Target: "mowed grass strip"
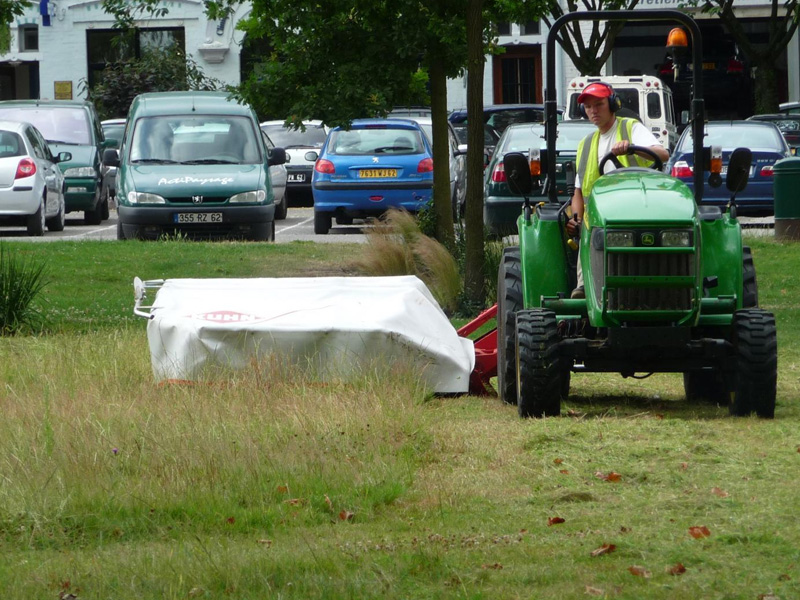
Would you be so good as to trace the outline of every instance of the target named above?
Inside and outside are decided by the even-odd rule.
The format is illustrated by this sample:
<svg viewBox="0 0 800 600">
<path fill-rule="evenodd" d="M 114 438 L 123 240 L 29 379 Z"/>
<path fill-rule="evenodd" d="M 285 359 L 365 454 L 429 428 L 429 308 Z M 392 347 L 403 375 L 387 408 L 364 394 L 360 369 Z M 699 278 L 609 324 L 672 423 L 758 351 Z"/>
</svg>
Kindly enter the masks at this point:
<svg viewBox="0 0 800 600">
<path fill-rule="evenodd" d="M 685 403 L 680 376 L 667 374 L 636 381 L 613 375 L 573 376 L 573 392 L 561 418 L 522 421 L 496 398 L 434 398 L 403 365 L 366 365 L 360 378 L 326 382 L 273 356 L 216 384 L 164 387 L 153 383 L 143 319 L 114 328 L 109 322 L 52 323 L 52 334 L 4 339 L 0 356 L 2 418 L 0 426 L 0 585 L 8 598 L 249 598 L 747 598 L 800 596 L 800 527 L 796 522 L 796 479 L 799 457 L 797 373 L 799 246 L 752 239 L 763 306 L 777 313 L 781 362 L 776 420 L 730 419 L 726 407 Z M 112 282 L 129 298 L 137 263 L 116 263 L 114 268 L 134 271 Z M 148 267 L 142 278 L 199 276 L 176 265 L 162 273 Z M 278 269 L 259 247 L 244 252 L 260 252 L 266 274 Z M 350 246 L 329 264 L 346 269 Z M 158 244 L 132 244 L 159 254 Z M 210 255 L 229 250 L 210 244 Z"/>
</svg>

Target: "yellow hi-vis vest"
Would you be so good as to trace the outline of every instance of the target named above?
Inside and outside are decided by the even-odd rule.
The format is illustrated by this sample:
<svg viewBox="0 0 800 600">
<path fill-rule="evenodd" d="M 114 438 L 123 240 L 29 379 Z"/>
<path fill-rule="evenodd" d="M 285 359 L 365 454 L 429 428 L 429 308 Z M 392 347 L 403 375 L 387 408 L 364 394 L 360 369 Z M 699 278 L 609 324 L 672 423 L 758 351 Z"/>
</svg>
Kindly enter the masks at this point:
<svg viewBox="0 0 800 600">
<path fill-rule="evenodd" d="M 577 173 L 580 178 L 582 196 L 587 199 L 596 180 L 600 177 L 598 149 L 601 131 L 597 130 L 583 139 L 579 144 L 577 152 Z M 615 125 L 616 129 L 616 141 L 631 141 L 633 124 L 637 122 L 636 119 L 616 117 Z M 635 155 L 622 155 L 617 157 L 625 167 L 632 166 L 630 159 L 634 158 L 635 166 L 649 166 L 653 161 Z"/>
</svg>

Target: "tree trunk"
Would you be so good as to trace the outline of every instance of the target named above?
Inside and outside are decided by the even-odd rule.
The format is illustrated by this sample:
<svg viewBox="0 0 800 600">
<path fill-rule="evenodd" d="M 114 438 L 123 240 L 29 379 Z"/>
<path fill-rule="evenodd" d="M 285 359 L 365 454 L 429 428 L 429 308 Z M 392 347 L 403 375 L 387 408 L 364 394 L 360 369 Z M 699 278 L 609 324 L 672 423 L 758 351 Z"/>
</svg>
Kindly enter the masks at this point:
<svg viewBox="0 0 800 600">
<path fill-rule="evenodd" d="M 755 94 L 755 114 L 765 114 L 778 112 L 778 84 L 775 69 L 772 67 L 773 61 L 765 61 L 756 65 L 755 72 L 754 90 Z"/>
<path fill-rule="evenodd" d="M 483 0 L 468 0 L 466 21 L 468 58 L 467 97 L 468 123 L 467 186 L 465 221 L 465 291 L 467 299 L 470 303 L 481 305 L 485 302 L 484 261 L 483 180 L 483 154 L 484 150 L 483 107 L 484 56 L 483 49 Z"/>
<path fill-rule="evenodd" d="M 435 223 L 436 239 L 453 253 L 455 248 L 455 240 L 452 215 L 450 183 L 449 144 L 447 124 L 447 116 L 446 75 L 442 63 L 437 57 L 439 53 L 433 47 L 429 67 L 429 74 L 431 90 L 431 100 L 433 135 L 434 179 L 433 200 L 433 207 L 435 214 Z"/>
</svg>

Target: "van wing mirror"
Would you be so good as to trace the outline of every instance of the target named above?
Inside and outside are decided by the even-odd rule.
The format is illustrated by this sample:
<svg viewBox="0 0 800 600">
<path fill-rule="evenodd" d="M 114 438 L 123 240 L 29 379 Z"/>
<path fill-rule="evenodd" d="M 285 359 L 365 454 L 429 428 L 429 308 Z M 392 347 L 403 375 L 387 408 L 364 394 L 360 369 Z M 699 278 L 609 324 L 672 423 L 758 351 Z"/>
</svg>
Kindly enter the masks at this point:
<svg viewBox="0 0 800 600">
<path fill-rule="evenodd" d="M 726 185 L 728 190 L 735 194 L 745 189 L 748 182 L 752 160 L 752 152 L 747 148 L 736 148 L 731 154 L 728 162 L 728 166 L 726 178 Z"/>
<path fill-rule="evenodd" d="M 274 166 L 281 165 L 286 163 L 286 153 L 284 148 L 276 147 L 271 149 L 268 155 L 268 166 Z"/>
<path fill-rule="evenodd" d="M 503 160 L 506 177 L 510 189 L 515 195 L 524 196 L 529 196 L 532 189 L 532 180 L 530 172 L 530 167 L 528 159 L 524 154 L 517 152 L 504 154 Z"/>
<path fill-rule="evenodd" d="M 119 157 L 117 149 L 106 149 L 103 153 L 103 164 L 110 167 L 119 167 Z"/>
</svg>

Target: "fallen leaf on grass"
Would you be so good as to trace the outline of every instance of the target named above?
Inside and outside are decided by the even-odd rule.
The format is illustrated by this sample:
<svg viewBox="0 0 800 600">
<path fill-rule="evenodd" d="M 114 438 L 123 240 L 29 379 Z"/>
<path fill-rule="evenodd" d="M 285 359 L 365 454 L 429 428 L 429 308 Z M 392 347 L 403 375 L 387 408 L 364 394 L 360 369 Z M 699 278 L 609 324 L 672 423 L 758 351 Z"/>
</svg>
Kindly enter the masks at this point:
<svg viewBox="0 0 800 600">
<path fill-rule="evenodd" d="M 693 538 L 698 539 L 709 537 L 711 534 L 710 530 L 705 526 L 694 526 L 689 528 L 689 533 Z"/>
<path fill-rule="evenodd" d="M 681 465 L 681 469 L 683 470 L 687 470 L 688 468 L 688 463 L 686 462 L 682 462 Z"/>
<path fill-rule="evenodd" d="M 781 600 L 778 596 L 771 593 L 767 593 L 765 594 L 761 594 L 757 597 L 758 599 L 759 600 Z"/>
<path fill-rule="evenodd" d="M 618 473 L 612 471 L 606 474 L 605 474 L 600 471 L 595 472 L 595 477 L 596 477 L 605 481 L 613 482 L 617 482 L 621 480 L 622 476 Z"/>
<path fill-rule="evenodd" d="M 559 458 L 555 458 L 557 459 L 554 459 L 554 464 L 559 465 L 563 463 L 563 459 Z"/>
<path fill-rule="evenodd" d="M 269 547 L 272 545 L 272 540 L 268 539 L 260 539 L 256 542 L 259 544 Z"/>
<path fill-rule="evenodd" d="M 492 569 L 499 570 L 503 569 L 503 566 L 499 563 L 494 563 L 492 564 L 483 564 L 480 568 L 487 569 Z"/>
<path fill-rule="evenodd" d="M 603 544 L 602 546 L 592 551 L 590 554 L 591 557 L 595 557 L 610 553 L 616 550 L 616 546 L 613 544 Z"/>
<path fill-rule="evenodd" d="M 714 487 L 711 491 L 713 494 L 718 496 L 722 498 L 728 497 L 729 493 L 723 490 L 718 487 Z"/>
<path fill-rule="evenodd" d="M 548 526 L 564 523 L 565 521 L 566 520 L 560 517 L 552 517 L 548 519 Z"/>
<path fill-rule="evenodd" d="M 562 474 L 569 474 L 569 471 L 566 469 L 561 469 L 559 472 Z"/>
<path fill-rule="evenodd" d="M 667 572 L 671 575 L 680 575 L 685 574 L 686 570 L 685 566 L 681 563 L 677 563 L 671 567 L 667 567 Z"/>
<path fill-rule="evenodd" d="M 590 586 L 585 586 L 585 593 L 589 595 L 597 596 L 601 596 L 605 595 L 605 592 L 601 589 Z"/>
<path fill-rule="evenodd" d="M 328 508 L 332 513 L 334 510 L 333 504 L 328 495 L 326 493 L 325 497 L 325 501 Z"/>
<path fill-rule="evenodd" d="M 235 522 L 235 518 L 231 516 L 232 517 L 228 517 L 226 520 L 227 523 L 233 525 Z"/>
<path fill-rule="evenodd" d="M 279 485 L 277 488 L 277 492 L 283 494 L 287 494 L 289 490 L 288 485 Z"/>
<path fill-rule="evenodd" d="M 651 575 L 650 571 L 649 571 L 643 567 L 634 565 L 628 568 L 629 572 L 634 575 L 646 578 L 649 578 Z"/>
<path fill-rule="evenodd" d="M 303 498 L 292 498 L 294 499 L 289 499 L 284 501 L 285 503 L 290 505 L 293 506 L 302 506 L 306 504 L 306 500 Z"/>
<path fill-rule="evenodd" d="M 349 511 L 343 510 L 339 512 L 339 519 L 343 521 L 349 521 L 353 520 L 355 514 Z"/>
<path fill-rule="evenodd" d="M 785 574 L 781 574 L 778 578 L 779 581 L 789 581 L 791 580 L 791 576 L 787 574 L 783 573 Z"/>
</svg>

